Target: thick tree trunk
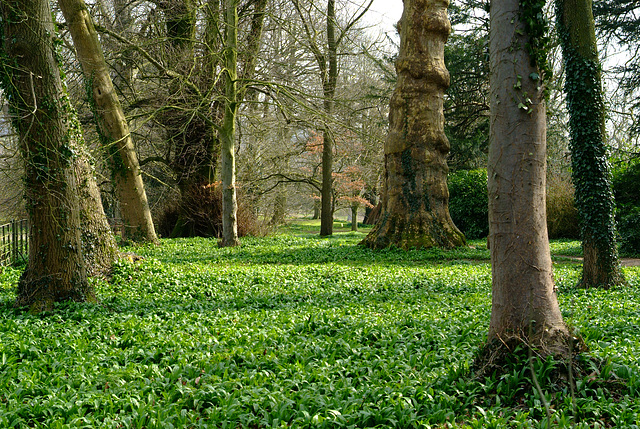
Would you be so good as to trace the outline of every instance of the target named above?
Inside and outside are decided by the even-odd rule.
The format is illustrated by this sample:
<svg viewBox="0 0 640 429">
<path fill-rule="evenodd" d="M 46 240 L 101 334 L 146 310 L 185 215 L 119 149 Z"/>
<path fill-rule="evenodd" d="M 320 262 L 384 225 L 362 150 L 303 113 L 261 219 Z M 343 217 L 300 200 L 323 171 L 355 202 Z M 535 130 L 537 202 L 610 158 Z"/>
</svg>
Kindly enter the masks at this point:
<svg viewBox="0 0 640 429">
<path fill-rule="evenodd" d="M 124 225 L 124 238 L 134 241 L 144 241 L 158 243 L 134 146 L 125 116 L 112 83 L 99 40 L 90 15 L 83 0 L 59 0 L 59 4 L 66 20 L 84 73 L 88 95 L 93 108 L 99 134 L 103 145 L 109 155 L 109 161 L 120 205 L 120 211 Z"/>
<path fill-rule="evenodd" d="M 572 172 L 572 178 L 575 185 L 576 206 L 580 217 L 582 245 L 584 254 L 583 269 L 580 285 L 584 287 L 609 287 L 625 283 L 618 257 L 614 216 L 615 206 L 611 186 L 606 144 L 605 111 L 599 62 L 591 0 L 556 0 L 557 20 L 566 71 L 565 88 L 570 116 Z"/>
<path fill-rule="evenodd" d="M 74 163 L 74 167 L 80 200 L 79 207 L 81 226 L 81 235 L 82 251 L 87 269 L 87 273 L 91 276 L 101 276 L 108 275 L 114 262 L 118 259 L 119 254 L 114 236 L 105 214 L 99 189 L 95 179 L 95 175 L 84 146 L 84 140 L 80 138 L 82 145 L 79 149 L 79 155 Z"/>
<path fill-rule="evenodd" d="M 225 72 L 225 111 L 222 125 L 219 134 L 221 142 L 222 208 L 222 220 L 223 230 L 221 246 L 225 247 L 238 245 L 236 185 L 235 180 L 235 136 L 236 118 L 238 109 L 237 64 L 238 18 L 236 0 L 226 0 L 225 11 L 225 49 L 224 54 Z"/>
<path fill-rule="evenodd" d="M 167 94 L 171 108 L 166 110 L 159 118 L 164 127 L 173 152 L 171 167 L 175 175 L 181 198 L 179 217 L 170 237 L 192 236 L 207 227 L 203 225 L 195 225 L 189 213 L 191 207 L 198 206 L 199 202 L 193 199 L 201 195 L 202 188 L 213 183 L 220 142 L 213 127 L 204 120 L 202 116 L 211 115 L 216 123 L 220 118 L 219 103 L 213 103 L 213 109 L 210 108 L 211 103 L 205 101 L 197 88 L 185 84 L 184 79 L 176 76 L 167 86 Z M 194 70 L 195 53 L 194 44 L 196 27 L 197 9 L 195 0 L 171 0 L 158 3 L 164 15 L 167 37 L 165 54 L 171 69 L 190 77 Z M 219 9 L 216 1 L 210 1 L 206 7 L 208 31 L 219 24 L 216 13 Z M 216 61 L 211 61 L 202 68 L 211 76 L 200 76 L 199 85 L 205 87 L 212 84 Z M 206 43 L 212 48 L 215 43 L 207 30 Z M 213 58 L 210 54 L 207 59 Z"/>
<path fill-rule="evenodd" d="M 281 225 L 285 223 L 286 208 L 286 200 L 287 202 L 286 196 L 283 191 L 279 191 L 275 197 L 273 205 L 273 215 L 269 223 L 276 226 Z"/>
<path fill-rule="evenodd" d="M 449 143 L 444 132 L 443 95 L 451 80 L 444 64 L 444 45 L 451 29 L 447 14 L 448 1 L 418 0 L 405 0 L 404 12 L 400 24 L 401 49 L 396 64 L 398 82 L 390 103 L 390 128 L 385 147 L 385 177 L 382 201 L 382 215 L 374 228 L 363 241 L 364 245 L 374 248 L 385 248 L 392 245 L 402 248 L 423 248 L 435 246 L 447 248 L 465 245 L 465 238 L 453 223 L 448 210 L 448 192 L 446 181 L 448 170 L 446 159 L 449 149 Z"/>
<path fill-rule="evenodd" d="M 543 89 L 539 79 L 540 71 L 532 63 L 525 46 L 528 41 L 524 27 L 519 20 L 519 0 L 504 0 L 491 3 L 490 61 L 491 67 L 490 87 L 491 113 L 490 147 L 488 165 L 488 177 L 490 233 L 489 240 L 491 255 L 493 286 L 491 319 L 488 338 L 489 342 L 506 343 L 515 338 L 524 340 L 544 353 L 568 355 L 568 333 L 562 318 L 555 293 L 546 224 L 545 193 L 546 167 L 546 118 Z"/>
<path fill-rule="evenodd" d="M 66 300 L 82 301 L 95 300 L 95 292 L 88 282 L 81 247 L 78 184 L 73 170 L 74 158 L 81 136 L 75 113 L 63 88 L 58 62 L 54 56 L 55 34 L 49 2 L 45 0 L 5 0 L 0 3 L 2 15 L 2 85 L 10 104 L 12 122 L 20 137 L 20 149 L 25 162 L 25 196 L 31 228 L 28 265 L 19 281 L 16 304 L 20 306 L 29 306 L 33 312 L 52 309 L 54 302 Z"/>
</svg>

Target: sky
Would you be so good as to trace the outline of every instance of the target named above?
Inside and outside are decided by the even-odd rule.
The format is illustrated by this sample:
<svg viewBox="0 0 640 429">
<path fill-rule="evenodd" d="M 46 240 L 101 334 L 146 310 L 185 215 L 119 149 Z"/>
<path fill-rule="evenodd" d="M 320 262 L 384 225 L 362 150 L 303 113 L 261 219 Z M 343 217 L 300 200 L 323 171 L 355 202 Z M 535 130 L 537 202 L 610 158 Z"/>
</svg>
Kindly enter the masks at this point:
<svg viewBox="0 0 640 429">
<path fill-rule="evenodd" d="M 403 9 L 403 4 L 402 0 L 374 0 L 366 18 L 371 25 L 376 25 L 381 31 L 389 34 L 390 36 L 395 37 L 396 31 L 394 27 L 395 25 L 401 17 Z M 359 2 L 361 0 L 354 0 L 355 2 Z"/>
</svg>

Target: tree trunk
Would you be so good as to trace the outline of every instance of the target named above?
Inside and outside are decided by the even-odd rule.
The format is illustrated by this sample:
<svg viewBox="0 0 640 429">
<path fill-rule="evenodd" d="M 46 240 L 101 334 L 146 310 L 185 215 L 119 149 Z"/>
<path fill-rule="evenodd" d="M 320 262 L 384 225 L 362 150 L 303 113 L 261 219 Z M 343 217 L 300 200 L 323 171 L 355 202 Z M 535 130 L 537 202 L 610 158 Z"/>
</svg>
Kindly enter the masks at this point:
<svg viewBox="0 0 640 429">
<path fill-rule="evenodd" d="M 114 235 L 105 214 L 99 189 L 95 179 L 95 174 L 84 145 L 84 139 L 80 137 L 82 145 L 79 149 L 79 155 L 74 163 L 74 167 L 80 200 L 79 207 L 81 226 L 81 239 L 83 256 L 86 264 L 87 272 L 90 276 L 103 276 L 108 274 L 119 255 Z"/>
<path fill-rule="evenodd" d="M 213 103 L 205 100 L 197 87 L 186 84 L 182 76 L 176 76 L 167 86 L 168 103 L 171 107 L 158 117 L 166 131 L 168 141 L 173 150 L 173 156 L 171 167 L 175 175 L 181 198 L 178 220 L 171 234 L 171 238 L 193 236 L 199 231 L 208 229 L 206 225 L 196 225 L 189 212 L 191 207 L 198 206 L 199 202 L 194 199 L 202 194 L 202 188 L 213 183 L 219 147 L 220 143 L 212 126 L 202 116 L 213 116 L 214 123 L 220 120 L 219 103 Z M 158 2 L 164 16 L 167 38 L 165 46 L 165 54 L 170 68 L 190 78 L 196 69 L 194 62 L 197 9 L 195 0 L 173 0 Z M 207 55 L 206 60 L 210 62 L 202 67 L 204 76 L 198 76 L 200 88 L 212 85 L 214 72 L 219 62 L 211 60 L 214 55 Z M 219 9 L 216 1 L 210 1 L 205 9 L 207 15 L 207 31 L 212 26 L 210 20 L 215 20 L 214 27 L 219 24 L 216 13 Z M 210 49 L 214 46 L 214 41 L 206 31 L 206 42 Z"/>
<path fill-rule="evenodd" d="M 101 141 L 109 155 L 109 161 L 120 205 L 120 211 L 124 225 L 124 238 L 134 241 L 144 241 L 158 243 L 134 146 L 125 116 L 112 83 L 99 40 L 90 15 L 83 0 L 59 0 L 59 4 L 66 20 L 84 73 L 89 100 L 92 107 Z"/>
<path fill-rule="evenodd" d="M 286 196 L 283 191 L 279 191 L 276 195 L 274 200 L 273 209 L 273 215 L 269 223 L 274 226 L 281 225 L 285 223 L 286 206 Z"/>
<path fill-rule="evenodd" d="M 20 306 L 29 306 L 32 313 L 52 309 L 54 302 L 67 300 L 80 301 L 95 301 L 94 289 L 88 282 L 81 247 L 78 185 L 73 170 L 74 158 L 81 136 L 76 116 L 63 87 L 58 63 L 54 55 L 55 33 L 49 2 L 45 0 L 6 0 L 0 3 L 2 14 L 2 85 L 10 105 L 12 122 L 20 137 L 20 150 L 25 162 L 25 196 L 31 228 L 28 265 L 19 281 L 16 304 Z"/>
<path fill-rule="evenodd" d="M 327 0 L 327 51 L 328 69 L 326 65 L 321 66 L 321 75 L 323 87 L 324 103 L 324 112 L 326 116 L 326 120 L 331 120 L 334 112 L 335 98 L 335 94 L 338 74 L 337 61 L 337 47 L 335 29 L 335 0 Z M 334 143 L 333 136 L 329 128 L 326 124 L 323 133 L 322 174 L 321 203 L 321 223 L 320 236 L 330 236 L 333 232 L 333 153 Z M 324 61 L 324 56 L 318 59 Z"/>
<path fill-rule="evenodd" d="M 519 17 L 520 0 L 503 0 L 491 4 L 490 61 L 491 69 L 490 86 L 491 114 L 490 145 L 488 166 L 489 218 L 493 288 L 491 320 L 488 337 L 489 342 L 506 343 L 515 338 L 537 347 L 542 354 L 568 354 L 567 342 L 568 332 L 561 315 L 555 293 L 546 223 L 545 192 L 546 182 L 546 117 L 543 90 L 539 77 L 541 72 L 534 66 L 525 46 L 530 40 Z"/>
<path fill-rule="evenodd" d="M 570 118 L 572 177 L 575 187 L 576 207 L 580 216 L 582 245 L 584 254 L 583 269 L 580 285 L 584 287 L 609 287 L 625 283 L 618 257 L 614 216 L 615 205 L 611 186 L 606 144 L 605 111 L 601 79 L 601 70 L 598 54 L 591 0 L 556 0 L 557 22 L 566 70 L 565 89 Z"/>
<path fill-rule="evenodd" d="M 362 243 L 371 248 L 385 248 L 392 245 L 405 249 L 437 246 L 445 248 L 451 248 L 465 244 L 465 238 L 453 223 L 448 210 L 448 192 L 446 181 L 448 170 L 446 159 L 449 149 L 449 143 L 444 132 L 443 99 L 444 90 L 448 87 L 450 78 L 444 64 L 444 45 L 451 29 L 447 14 L 448 1 L 416 0 L 405 0 L 403 16 L 400 22 L 400 50 L 396 65 L 398 81 L 390 103 L 390 128 L 385 147 L 385 176 L 383 192 L 381 218 Z"/>
<path fill-rule="evenodd" d="M 238 109 L 237 66 L 238 17 L 236 0 L 226 0 L 225 9 L 225 44 L 224 59 L 225 67 L 224 71 L 225 77 L 225 111 L 221 128 L 219 132 L 221 143 L 222 206 L 222 215 L 223 233 L 221 246 L 225 247 L 238 245 L 237 220 L 237 208 L 235 174 L 235 136 L 236 118 Z"/>
<path fill-rule="evenodd" d="M 351 226 L 351 231 L 355 231 L 354 232 L 358 231 L 358 206 L 356 205 L 352 205 L 351 208 L 351 219 L 352 217 Z"/>
</svg>

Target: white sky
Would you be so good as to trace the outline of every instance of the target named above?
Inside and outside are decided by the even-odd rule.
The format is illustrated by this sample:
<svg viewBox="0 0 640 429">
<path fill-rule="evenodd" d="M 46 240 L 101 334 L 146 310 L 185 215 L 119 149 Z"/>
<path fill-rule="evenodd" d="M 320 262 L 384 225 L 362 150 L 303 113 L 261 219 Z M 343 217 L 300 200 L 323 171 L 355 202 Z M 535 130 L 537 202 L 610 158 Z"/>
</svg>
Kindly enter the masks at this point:
<svg viewBox="0 0 640 429">
<path fill-rule="evenodd" d="M 374 0 L 372 5 L 367 14 L 366 19 L 371 25 L 376 25 L 382 33 L 386 33 L 393 38 L 396 38 L 396 31 L 394 27 L 401 17 L 403 9 L 403 0 Z"/>
</svg>

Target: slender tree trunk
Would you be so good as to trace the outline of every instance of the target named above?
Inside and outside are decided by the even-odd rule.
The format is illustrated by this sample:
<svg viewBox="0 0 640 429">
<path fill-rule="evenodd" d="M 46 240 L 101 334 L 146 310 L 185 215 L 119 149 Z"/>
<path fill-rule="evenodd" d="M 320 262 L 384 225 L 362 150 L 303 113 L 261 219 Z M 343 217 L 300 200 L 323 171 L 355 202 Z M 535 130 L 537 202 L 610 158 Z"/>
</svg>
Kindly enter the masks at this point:
<svg viewBox="0 0 640 429">
<path fill-rule="evenodd" d="M 352 205 L 351 208 L 351 216 L 352 220 L 351 227 L 351 231 L 358 231 L 358 206 L 356 205 Z"/>
<path fill-rule="evenodd" d="M 19 281 L 16 304 L 20 306 L 29 306 L 33 312 L 52 309 L 54 302 L 67 300 L 80 301 L 95 301 L 95 293 L 88 281 L 81 247 L 78 184 L 73 170 L 74 158 L 81 135 L 75 114 L 64 89 L 60 76 L 59 64 L 54 56 L 55 33 L 49 2 L 45 0 L 5 0 L 0 3 L 2 15 L 1 82 L 10 105 L 12 122 L 20 137 L 20 148 L 25 164 L 25 196 L 31 228 L 28 265 Z"/>
<path fill-rule="evenodd" d="M 337 61 L 337 47 L 335 31 L 335 0 L 327 0 L 327 52 L 328 68 L 325 66 L 321 68 L 324 99 L 324 112 L 326 116 L 326 120 L 331 120 L 334 113 L 335 95 L 338 74 Z M 321 201 L 321 225 L 320 236 L 330 236 L 333 232 L 333 154 L 334 142 L 332 133 L 327 124 L 323 131 L 322 176 Z"/>
<path fill-rule="evenodd" d="M 134 241 L 144 241 L 158 243 L 134 146 L 125 116 L 112 83 L 99 40 L 90 15 L 83 0 L 59 0 L 59 4 L 67 22 L 85 78 L 90 103 L 93 108 L 98 130 L 102 143 L 109 154 L 109 161 L 120 205 L 120 210 L 124 226 L 124 238 Z"/>
<path fill-rule="evenodd" d="M 582 243 L 584 257 L 582 277 L 579 284 L 584 287 L 609 287 L 625 283 L 618 257 L 614 215 L 615 207 L 611 185 L 606 143 L 605 113 L 601 77 L 601 67 L 599 62 L 591 0 L 556 0 L 557 22 L 566 70 L 565 89 L 570 116 L 572 172 L 572 178 L 575 185 L 576 206 L 580 215 Z"/>
<path fill-rule="evenodd" d="M 222 214 L 223 234 L 221 244 L 224 247 L 239 245 L 237 227 L 237 208 L 235 174 L 235 135 L 236 119 L 238 108 L 237 63 L 238 18 L 236 0 L 226 0 L 225 11 L 225 49 L 224 53 L 225 91 L 225 111 L 222 125 L 219 134 L 221 141 L 221 164 L 222 186 Z"/>
<path fill-rule="evenodd" d="M 540 71 L 532 62 L 525 45 L 530 41 L 519 15 L 520 0 L 492 1 L 490 42 L 491 88 L 490 145 L 488 165 L 488 178 L 491 263 L 493 284 L 492 309 L 488 340 L 498 345 L 517 338 L 539 348 L 540 353 L 568 355 L 568 332 L 563 321 L 555 294 L 546 223 L 545 193 L 546 167 L 546 118 L 543 89 L 539 79 Z"/>
<path fill-rule="evenodd" d="M 447 15 L 448 1 L 416 0 L 405 0 L 403 16 L 400 23 L 400 50 L 396 65 L 398 81 L 390 103 L 390 128 L 385 147 L 385 176 L 383 192 L 381 218 L 362 243 L 371 248 L 383 248 L 393 245 L 404 249 L 433 247 L 451 248 L 465 244 L 465 238 L 453 223 L 448 210 L 448 192 L 446 181 L 448 170 L 446 159 L 449 149 L 449 143 L 444 132 L 443 97 L 444 91 L 449 85 L 450 78 L 444 64 L 444 47 L 450 31 L 450 25 Z"/>
</svg>

